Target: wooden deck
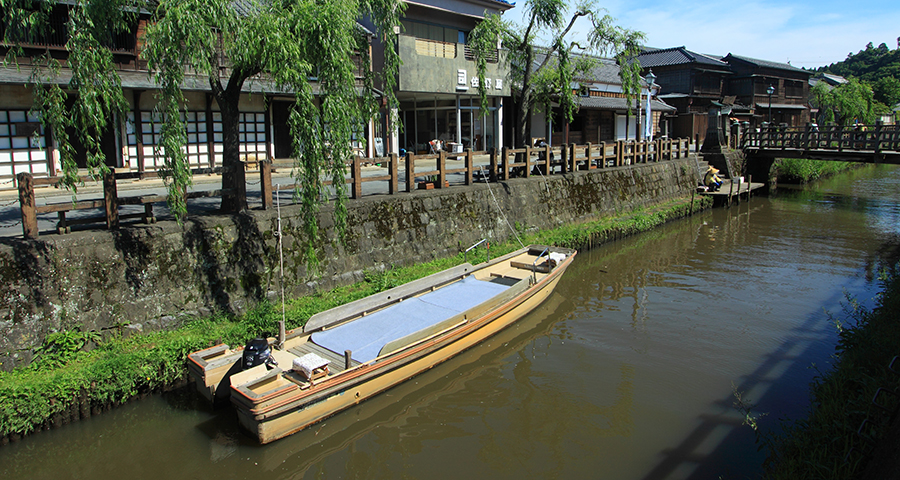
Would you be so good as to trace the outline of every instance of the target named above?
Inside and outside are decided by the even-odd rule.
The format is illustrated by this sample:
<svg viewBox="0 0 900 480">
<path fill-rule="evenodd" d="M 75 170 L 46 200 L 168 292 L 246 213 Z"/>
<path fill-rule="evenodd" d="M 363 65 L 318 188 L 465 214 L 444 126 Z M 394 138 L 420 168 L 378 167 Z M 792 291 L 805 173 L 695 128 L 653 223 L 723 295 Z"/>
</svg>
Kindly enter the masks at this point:
<svg viewBox="0 0 900 480">
<path fill-rule="evenodd" d="M 717 197 L 733 197 L 742 195 L 765 187 L 765 183 L 751 183 L 745 182 L 738 184 L 734 183 L 729 179 L 724 179 L 722 185 L 718 191 L 712 192 L 698 192 L 699 195 L 707 195 Z"/>
</svg>

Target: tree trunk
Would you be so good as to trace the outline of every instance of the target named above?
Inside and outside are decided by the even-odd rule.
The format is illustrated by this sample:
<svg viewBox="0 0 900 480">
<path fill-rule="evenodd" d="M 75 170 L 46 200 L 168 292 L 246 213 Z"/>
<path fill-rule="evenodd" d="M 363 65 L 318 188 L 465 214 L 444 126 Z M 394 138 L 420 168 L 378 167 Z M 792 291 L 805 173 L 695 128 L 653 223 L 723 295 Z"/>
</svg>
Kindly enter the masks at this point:
<svg viewBox="0 0 900 480">
<path fill-rule="evenodd" d="M 240 114 L 238 106 L 240 96 L 240 92 L 225 91 L 222 95 L 216 96 L 222 117 L 223 139 L 223 157 L 222 180 L 223 195 L 220 211 L 224 213 L 236 213 L 247 209 L 245 169 L 244 165 L 240 158 L 240 147 L 239 126 Z"/>
</svg>

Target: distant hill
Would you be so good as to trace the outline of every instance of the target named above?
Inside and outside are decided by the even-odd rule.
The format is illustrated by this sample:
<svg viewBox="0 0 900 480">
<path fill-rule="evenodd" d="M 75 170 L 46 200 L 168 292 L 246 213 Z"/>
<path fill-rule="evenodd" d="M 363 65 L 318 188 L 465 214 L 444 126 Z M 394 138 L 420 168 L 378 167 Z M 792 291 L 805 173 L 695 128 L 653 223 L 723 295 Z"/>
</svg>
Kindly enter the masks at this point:
<svg viewBox="0 0 900 480">
<path fill-rule="evenodd" d="M 876 47 L 870 41 L 864 49 L 855 54 L 850 53 L 845 60 L 815 70 L 819 72 L 830 73 L 847 77 L 854 77 L 871 86 L 874 94 L 874 100 L 886 106 L 891 107 L 900 103 L 900 46 L 896 49 L 890 49 L 883 43 Z M 897 42 L 900 44 L 900 37 Z"/>
<path fill-rule="evenodd" d="M 895 78 L 900 78 L 900 48 L 891 50 L 883 43 L 876 47 L 870 42 L 864 49 L 855 54 L 849 54 L 845 60 L 817 69 L 816 71 L 831 73 L 847 77 L 851 76 L 867 82 L 873 83 L 884 77 L 891 76 Z"/>
</svg>

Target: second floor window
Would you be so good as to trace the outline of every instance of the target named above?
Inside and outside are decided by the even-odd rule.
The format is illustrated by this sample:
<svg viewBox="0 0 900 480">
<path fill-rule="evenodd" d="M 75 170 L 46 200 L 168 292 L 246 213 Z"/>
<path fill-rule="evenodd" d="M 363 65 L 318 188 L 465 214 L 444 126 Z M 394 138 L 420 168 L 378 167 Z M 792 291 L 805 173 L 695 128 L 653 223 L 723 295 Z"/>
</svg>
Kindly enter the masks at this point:
<svg viewBox="0 0 900 480">
<path fill-rule="evenodd" d="M 465 43 L 466 36 L 466 32 L 454 28 L 414 21 L 405 19 L 401 19 L 401 24 L 403 28 L 403 33 L 422 39 L 432 40 L 451 43 Z"/>
<path fill-rule="evenodd" d="M 785 96 L 799 98 L 803 96 L 803 82 L 799 81 L 791 81 L 785 80 Z"/>
</svg>

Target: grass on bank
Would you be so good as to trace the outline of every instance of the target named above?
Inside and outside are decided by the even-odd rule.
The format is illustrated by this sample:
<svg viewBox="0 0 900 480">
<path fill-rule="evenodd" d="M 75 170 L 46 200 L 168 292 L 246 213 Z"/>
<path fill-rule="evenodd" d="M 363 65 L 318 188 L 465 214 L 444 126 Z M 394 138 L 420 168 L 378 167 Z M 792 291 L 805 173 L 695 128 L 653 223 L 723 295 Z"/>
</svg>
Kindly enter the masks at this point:
<svg viewBox="0 0 900 480">
<path fill-rule="evenodd" d="M 36 361 L 27 367 L 8 372 L 0 372 L 0 439 L 28 433 L 57 421 L 75 406 L 105 406 L 123 403 L 143 393 L 162 390 L 184 378 L 186 371 L 185 361 L 188 353 L 219 343 L 242 346 L 250 337 L 275 335 L 281 315 L 281 305 L 263 304 L 241 316 L 218 314 L 210 317 L 191 319 L 178 329 L 109 339 L 87 352 L 84 347 L 99 340 L 96 333 L 72 331 L 52 334 L 38 351 Z M 711 199 L 706 196 L 694 199 L 674 201 L 650 210 L 640 210 L 618 217 L 562 227 L 529 235 L 519 234 L 525 244 L 536 243 L 584 249 L 608 240 L 643 231 L 711 206 Z M 366 274 L 366 281 L 291 300 L 286 306 L 287 329 L 302 326 L 311 315 L 463 263 L 463 253 L 454 256 L 420 264 Z M 520 248 L 514 241 L 491 245 L 491 256 L 496 257 Z M 474 264 L 486 260 L 486 250 L 470 251 L 469 261 Z"/>
<path fill-rule="evenodd" d="M 775 165 L 778 183 L 804 184 L 849 170 L 857 164 L 850 162 L 827 161 L 806 159 L 784 158 L 777 161 Z"/>
<path fill-rule="evenodd" d="M 873 456 L 875 446 L 888 429 L 891 415 L 900 405 L 900 398 L 888 393 L 879 395 L 878 402 L 888 409 L 879 408 L 871 401 L 880 387 L 895 389 L 900 385 L 897 374 L 890 372 L 887 367 L 894 356 L 900 354 L 900 276 L 896 265 L 893 273 L 882 275 L 883 291 L 879 295 L 875 308 L 867 310 L 851 299 L 846 308 L 849 320 L 846 324 L 836 320 L 839 336 L 833 369 L 817 377 L 811 385 L 811 403 L 808 417 L 792 423 L 782 419 L 780 431 L 757 431 L 759 443 L 769 451 L 765 467 L 765 478 L 790 480 L 813 479 L 843 479 L 860 478 Z M 745 409 L 745 413 L 752 420 L 753 414 Z"/>
</svg>

